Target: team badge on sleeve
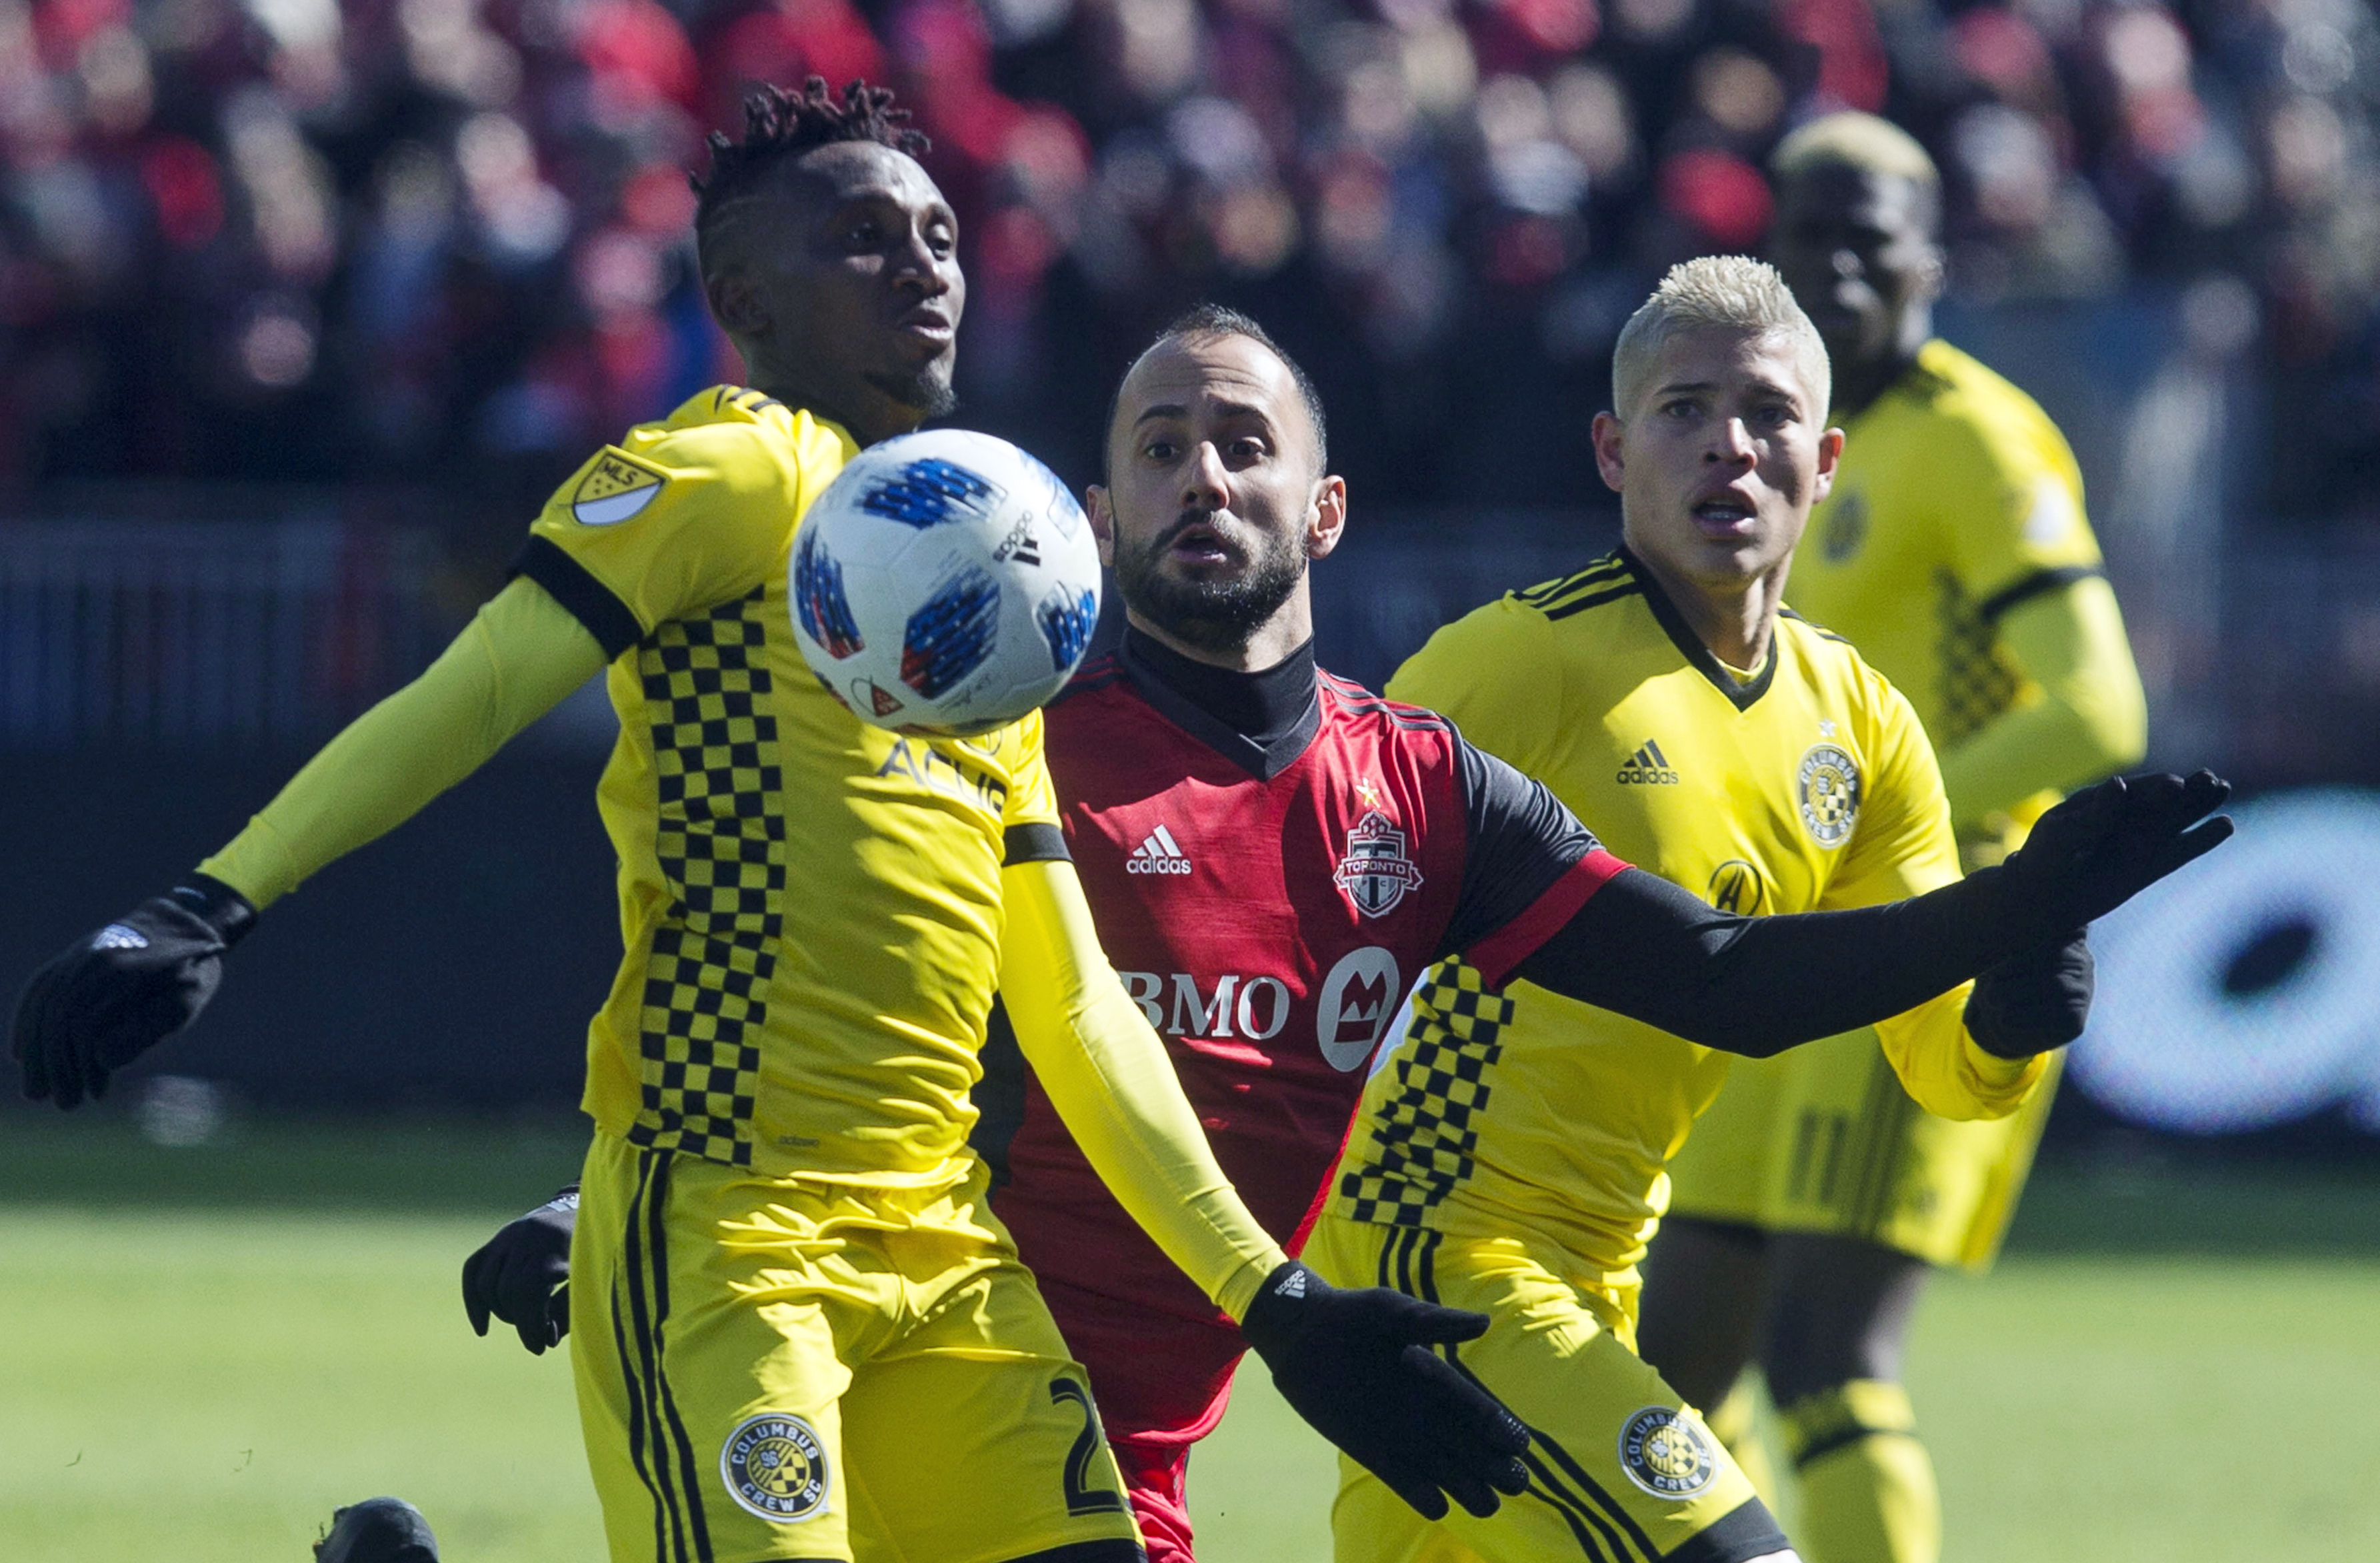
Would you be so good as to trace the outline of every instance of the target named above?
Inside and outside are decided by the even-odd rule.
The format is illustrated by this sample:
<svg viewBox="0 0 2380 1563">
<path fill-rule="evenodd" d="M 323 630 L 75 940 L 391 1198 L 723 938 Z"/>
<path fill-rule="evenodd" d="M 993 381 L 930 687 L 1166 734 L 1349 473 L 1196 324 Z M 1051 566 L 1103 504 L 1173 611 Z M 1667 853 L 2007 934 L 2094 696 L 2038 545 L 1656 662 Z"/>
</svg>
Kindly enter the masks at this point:
<svg viewBox="0 0 2380 1563">
<path fill-rule="evenodd" d="M 722 1482 L 739 1507 L 766 1520 L 793 1524 L 824 1512 L 830 1494 L 829 1465 L 823 1444 L 808 1423 L 799 1416 L 767 1412 L 746 1419 L 730 1433 L 721 1451 Z"/>
<path fill-rule="evenodd" d="M 1819 743 L 1807 751 L 1799 764 L 1797 782 L 1800 808 L 1808 832 L 1821 847 L 1839 847 L 1852 835 L 1861 802 L 1861 776 L 1853 758 L 1843 749 L 1832 743 Z"/>
<path fill-rule="evenodd" d="M 1375 920 L 1392 910 L 1409 891 L 1419 887 L 1424 877 L 1406 853 L 1407 836 L 1378 811 L 1367 811 L 1348 832 L 1345 853 L 1334 873 L 1334 880 L 1360 913 Z"/>
<path fill-rule="evenodd" d="M 626 521 L 641 512 L 660 492 L 665 481 L 660 472 L 612 450 L 603 451 L 572 493 L 571 512 L 579 524 L 602 528 Z"/>
<path fill-rule="evenodd" d="M 1623 1425 L 1619 1443 L 1620 1462 L 1631 1480 L 1648 1494 L 1666 1498 L 1692 1498 L 1709 1486 L 1717 1473 L 1717 1459 L 1710 1438 L 1689 1419 L 1669 1406 L 1653 1406 L 1633 1413 Z"/>
<path fill-rule="evenodd" d="M 1845 563 L 1857 554 L 1867 534 L 1868 515 L 1864 497 L 1857 492 L 1839 493 L 1826 521 L 1820 540 L 1821 550 L 1827 563 L 1838 565 Z"/>
</svg>

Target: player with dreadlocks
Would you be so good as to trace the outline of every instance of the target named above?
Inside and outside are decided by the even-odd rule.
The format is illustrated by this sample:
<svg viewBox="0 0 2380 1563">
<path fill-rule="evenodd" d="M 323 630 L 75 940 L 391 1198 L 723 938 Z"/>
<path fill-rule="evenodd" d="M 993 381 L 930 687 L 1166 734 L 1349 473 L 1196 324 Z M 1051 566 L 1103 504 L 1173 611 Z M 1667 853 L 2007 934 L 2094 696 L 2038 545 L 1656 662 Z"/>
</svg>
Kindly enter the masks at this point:
<svg viewBox="0 0 2380 1563">
<path fill-rule="evenodd" d="M 595 454 L 547 503 L 504 589 L 427 673 L 334 739 L 233 842 L 176 887 L 75 945 L 38 973 L 19 1004 L 15 1043 L 29 1093 L 72 1106 L 199 1010 L 220 980 L 222 955 L 309 873 L 398 824 L 600 669 L 622 722 L 598 801 L 618 855 L 625 962 L 590 1030 L 585 1106 L 596 1128 L 577 1192 L 566 1307 L 584 1432 L 613 1558 L 710 1563 L 790 1558 L 1125 1563 L 1142 1552 L 1085 1379 L 989 1203 L 969 1098 L 995 985 L 1006 995 L 1027 1058 L 1092 1165 L 1169 1256 L 1243 1326 L 1292 1404 L 1421 1510 L 1487 1512 L 1524 1483 L 1519 1423 L 1426 1346 L 1475 1337 L 1488 1321 L 1378 1289 L 1334 1289 L 1286 1258 L 1219 1170 L 1161 1045 L 1100 952 L 1059 824 L 1038 714 L 975 739 L 914 739 L 863 725 L 808 674 L 793 640 L 785 567 L 799 517 L 857 450 L 946 410 L 963 292 L 953 214 L 916 155 L 927 148 L 885 92 L 856 83 L 837 99 L 820 82 L 755 96 L 741 145 L 715 139 L 696 223 L 705 295 L 755 384 L 715 387 Z M 322 1549 L 336 1563 L 369 1563 L 428 1543 L 417 1514 L 387 1504 L 356 1506 Z M 476 1309 L 503 1276 L 466 1276 Z"/>
</svg>

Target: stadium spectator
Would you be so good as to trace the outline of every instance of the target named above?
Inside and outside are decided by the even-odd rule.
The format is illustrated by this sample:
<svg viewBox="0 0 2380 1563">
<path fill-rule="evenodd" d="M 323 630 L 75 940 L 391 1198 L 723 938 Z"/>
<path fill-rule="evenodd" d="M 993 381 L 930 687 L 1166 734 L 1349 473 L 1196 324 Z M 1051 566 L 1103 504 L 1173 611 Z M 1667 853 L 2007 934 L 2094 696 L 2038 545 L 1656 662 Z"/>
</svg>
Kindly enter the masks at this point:
<svg viewBox="0 0 2380 1563">
<path fill-rule="evenodd" d="M 0 0 L 0 480 L 135 475 L 415 480 L 547 463 L 730 371 L 688 281 L 683 169 L 747 81 L 892 73 L 920 107 L 980 286 L 966 385 L 971 418 L 1088 471 L 1101 409 L 1081 396 L 1185 302 L 1205 295 L 1262 307 L 1347 412 L 1346 468 L 1366 488 L 1427 500 L 1548 502 L 1593 491 L 1570 415 L 1593 396 L 1625 304 L 1676 258 L 1760 244 L 1769 214 L 1760 163 L 1791 126 L 1834 106 L 1877 109 L 1916 132 L 1945 167 L 1954 298 L 2071 298 L 2234 275 L 2257 290 L 2275 399 L 2274 507 L 2307 515 L 2340 506 L 2380 436 L 2380 26 L 2357 0 L 1864 1 L 1570 0 Z"/>
</svg>

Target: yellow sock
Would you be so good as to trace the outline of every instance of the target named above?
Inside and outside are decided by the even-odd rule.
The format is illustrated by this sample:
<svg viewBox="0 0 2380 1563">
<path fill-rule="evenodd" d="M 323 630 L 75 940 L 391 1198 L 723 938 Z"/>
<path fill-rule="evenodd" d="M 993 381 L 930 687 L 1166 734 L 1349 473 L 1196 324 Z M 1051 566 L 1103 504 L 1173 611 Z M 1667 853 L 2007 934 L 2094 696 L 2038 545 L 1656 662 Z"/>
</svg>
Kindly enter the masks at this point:
<svg viewBox="0 0 2380 1563">
<path fill-rule="evenodd" d="M 1767 1445 L 1757 1425 L 1757 1379 L 1750 1372 L 1739 1376 L 1729 1395 L 1703 1419 L 1710 1433 L 1725 1447 L 1772 1513 L 1778 1508 L 1779 1488 Z"/>
<path fill-rule="evenodd" d="M 1939 1495 L 1929 1457 L 1915 1435 L 1910 1399 L 1900 1384 L 1859 1379 L 1804 1398 L 1781 1411 L 1801 1494 L 1801 1517 L 1794 1539 L 1804 1563 L 1937 1563 L 1942 1546 Z"/>
</svg>

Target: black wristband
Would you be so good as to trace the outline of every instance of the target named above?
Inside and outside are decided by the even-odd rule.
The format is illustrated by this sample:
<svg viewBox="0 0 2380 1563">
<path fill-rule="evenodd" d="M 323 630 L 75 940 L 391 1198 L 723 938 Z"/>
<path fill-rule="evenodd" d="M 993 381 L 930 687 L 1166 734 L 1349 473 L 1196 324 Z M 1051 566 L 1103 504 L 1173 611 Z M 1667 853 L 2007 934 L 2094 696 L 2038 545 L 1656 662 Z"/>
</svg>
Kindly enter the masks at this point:
<svg viewBox="0 0 2380 1563">
<path fill-rule="evenodd" d="M 170 891 L 169 898 L 204 921 L 216 934 L 226 948 L 234 946 L 251 931 L 259 917 L 257 910 L 240 892 L 220 880 L 201 873 L 193 873 Z"/>
</svg>

